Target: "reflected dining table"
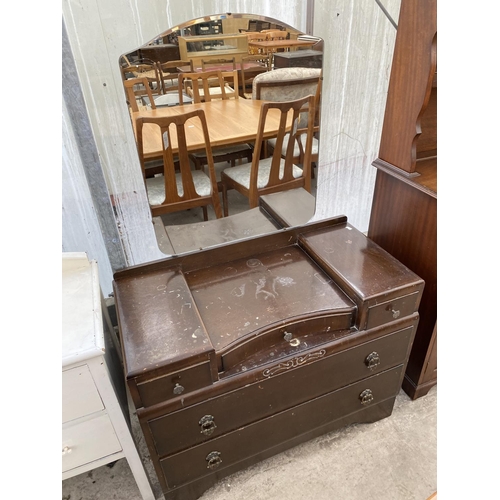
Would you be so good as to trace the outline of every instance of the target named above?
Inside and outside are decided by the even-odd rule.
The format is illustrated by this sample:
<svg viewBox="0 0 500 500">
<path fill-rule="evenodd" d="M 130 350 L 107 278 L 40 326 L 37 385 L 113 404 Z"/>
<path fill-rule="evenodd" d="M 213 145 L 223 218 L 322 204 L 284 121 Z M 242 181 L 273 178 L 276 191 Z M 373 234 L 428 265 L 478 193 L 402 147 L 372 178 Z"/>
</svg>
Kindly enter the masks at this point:
<svg viewBox="0 0 500 500">
<path fill-rule="evenodd" d="M 215 100 L 200 103 L 166 107 L 159 107 L 155 109 L 141 110 L 131 113 L 134 132 L 136 134 L 136 120 L 140 117 L 171 116 L 180 114 L 196 109 L 204 109 L 212 148 L 240 144 L 255 141 L 259 124 L 261 105 L 264 101 L 239 98 L 227 100 Z M 147 123 L 143 128 L 143 138 L 144 156 L 146 160 L 162 158 L 162 149 L 161 138 L 156 125 Z M 200 150 L 204 148 L 203 132 L 198 122 L 194 121 L 186 130 L 187 147 L 189 151 Z M 279 110 L 270 110 L 266 123 L 264 134 L 265 139 L 276 137 L 279 127 Z M 173 152 L 178 152 L 177 139 L 174 131 L 171 137 Z"/>
</svg>

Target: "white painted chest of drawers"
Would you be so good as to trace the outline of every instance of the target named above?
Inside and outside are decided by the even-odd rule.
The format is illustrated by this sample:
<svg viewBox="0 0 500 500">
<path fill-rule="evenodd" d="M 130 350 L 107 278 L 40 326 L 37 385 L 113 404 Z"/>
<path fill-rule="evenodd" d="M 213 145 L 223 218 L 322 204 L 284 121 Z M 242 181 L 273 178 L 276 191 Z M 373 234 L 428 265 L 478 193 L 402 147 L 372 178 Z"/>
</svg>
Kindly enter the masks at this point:
<svg viewBox="0 0 500 500">
<path fill-rule="evenodd" d="M 127 412 L 127 399 L 120 364 L 120 355 L 117 343 L 113 341 L 113 331 L 103 319 L 102 297 L 99 285 L 97 263 L 88 259 L 85 253 L 62 253 L 62 476 L 63 480 L 122 458 L 126 458 L 144 500 L 151 500 L 155 498 L 130 431 Z"/>
</svg>

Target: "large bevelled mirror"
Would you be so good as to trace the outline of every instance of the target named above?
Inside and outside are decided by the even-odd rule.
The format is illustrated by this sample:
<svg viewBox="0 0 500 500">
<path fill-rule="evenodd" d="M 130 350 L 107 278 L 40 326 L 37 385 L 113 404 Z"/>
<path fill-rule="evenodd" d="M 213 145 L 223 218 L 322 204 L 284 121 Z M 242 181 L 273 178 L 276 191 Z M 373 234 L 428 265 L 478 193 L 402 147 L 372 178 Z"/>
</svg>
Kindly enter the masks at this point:
<svg viewBox="0 0 500 500">
<path fill-rule="evenodd" d="M 227 189 L 227 202 L 223 204 L 222 171 L 252 163 L 262 101 L 289 101 L 309 94 L 314 95 L 316 107 L 312 148 L 308 193 L 302 197 L 287 196 L 283 210 L 293 210 L 289 220 L 301 224 L 307 222 L 314 212 L 317 174 L 315 170 L 319 146 L 319 118 L 323 49 L 323 40 L 306 34 L 275 19 L 251 14 L 220 14 L 192 20 L 166 30 L 144 45 L 121 56 L 119 62 L 124 88 L 124 98 L 128 104 L 136 138 L 141 133 L 139 148 L 142 167 L 160 249 L 166 253 L 178 253 L 276 230 L 276 224 L 259 208 L 251 208 L 248 197 L 236 189 Z M 193 205 L 178 211 L 160 208 L 154 196 L 164 197 L 166 189 L 163 150 L 166 133 L 162 136 L 157 126 L 145 122 L 138 131 L 137 119 L 143 117 L 172 116 L 201 107 L 206 117 L 215 164 L 215 171 L 220 207 L 226 206 L 227 213 L 218 224 L 206 223 L 217 219 L 213 202 L 205 207 Z M 196 149 L 196 144 L 202 144 L 201 125 L 193 122 L 186 123 L 186 134 L 193 177 L 210 176 L 210 169 L 206 161 L 206 151 Z M 273 150 L 273 132 L 279 133 L 277 118 L 274 124 L 266 125 L 265 131 L 268 136 L 260 148 L 259 158 L 269 157 Z M 221 81 L 211 77 L 206 87 L 198 90 L 188 74 L 220 71 Z M 300 154 L 303 145 L 296 145 L 294 172 L 305 171 Z M 269 82 L 256 93 L 254 79 Z M 179 170 L 180 159 L 174 150 L 173 160 Z M 177 180 L 176 193 L 187 191 Z M 196 142 L 190 150 L 191 140 Z"/>
</svg>

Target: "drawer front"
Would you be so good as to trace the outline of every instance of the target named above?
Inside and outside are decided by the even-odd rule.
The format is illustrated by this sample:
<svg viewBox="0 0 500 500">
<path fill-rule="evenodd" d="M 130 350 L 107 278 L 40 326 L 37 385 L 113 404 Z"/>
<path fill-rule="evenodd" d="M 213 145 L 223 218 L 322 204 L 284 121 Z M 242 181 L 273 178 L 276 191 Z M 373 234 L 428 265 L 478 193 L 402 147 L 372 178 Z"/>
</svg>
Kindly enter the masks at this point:
<svg viewBox="0 0 500 500">
<path fill-rule="evenodd" d="M 77 467 L 117 452 L 121 451 L 121 446 L 108 415 L 104 413 L 88 420 L 63 428 L 62 433 L 62 473 Z"/>
<path fill-rule="evenodd" d="M 304 342 L 309 337 L 332 331 L 348 330 L 353 324 L 354 308 L 338 314 L 334 314 L 317 318 L 311 318 L 270 330 L 263 334 L 259 335 L 239 344 L 235 347 L 222 353 L 222 366 L 224 371 L 228 371 L 237 365 L 246 362 L 249 357 L 261 351 L 272 348 L 281 349 L 290 342 Z M 285 335 L 290 339 L 285 341 Z"/>
<path fill-rule="evenodd" d="M 322 349 L 301 356 L 299 361 L 292 360 L 267 369 L 268 375 L 267 379 L 192 406 L 149 421 L 148 423 L 157 452 L 160 457 L 177 452 L 294 406 L 371 375 L 388 369 L 405 362 L 414 327 L 411 326 L 395 333 L 324 358 L 320 356 L 326 350 Z M 300 362 L 305 363 L 300 367 L 296 367 Z"/>
<path fill-rule="evenodd" d="M 206 362 L 194 366 L 184 370 L 180 370 L 148 381 L 137 384 L 137 389 L 144 407 L 151 406 L 203 387 L 213 384 L 210 369 L 210 363 Z"/>
<path fill-rule="evenodd" d="M 222 469 L 302 434 L 362 409 L 396 396 L 400 388 L 403 365 L 394 368 L 363 380 L 252 424 L 162 460 L 160 462 L 168 487 L 174 488 L 203 476 Z"/>
<path fill-rule="evenodd" d="M 410 315 L 414 313 L 417 309 L 420 292 L 419 291 L 395 299 L 391 301 L 384 302 L 371 307 L 368 309 L 367 330 Z"/>
<path fill-rule="evenodd" d="M 103 403 L 96 387 L 94 381 L 87 365 L 83 365 L 62 372 L 62 423 L 64 423 L 104 409 Z"/>
</svg>

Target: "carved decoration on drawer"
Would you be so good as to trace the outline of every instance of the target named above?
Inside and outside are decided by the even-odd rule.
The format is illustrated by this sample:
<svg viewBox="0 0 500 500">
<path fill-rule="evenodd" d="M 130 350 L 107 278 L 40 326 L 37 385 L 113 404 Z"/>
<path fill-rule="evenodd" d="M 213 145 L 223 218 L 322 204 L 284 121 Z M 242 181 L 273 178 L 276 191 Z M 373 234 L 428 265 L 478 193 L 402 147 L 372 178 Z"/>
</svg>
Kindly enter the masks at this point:
<svg viewBox="0 0 500 500">
<path fill-rule="evenodd" d="M 281 363 L 271 368 L 267 369 L 263 371 L 263 377 L 269 377 L 290 369 L 298 367 L 321 358 L 326 355 L 326 350 L 323 349 L 319 351 L 314 353 L 310 353 L 304 356 L 300 356 L 292 359 L 285 363 Z"/>
</svg>

